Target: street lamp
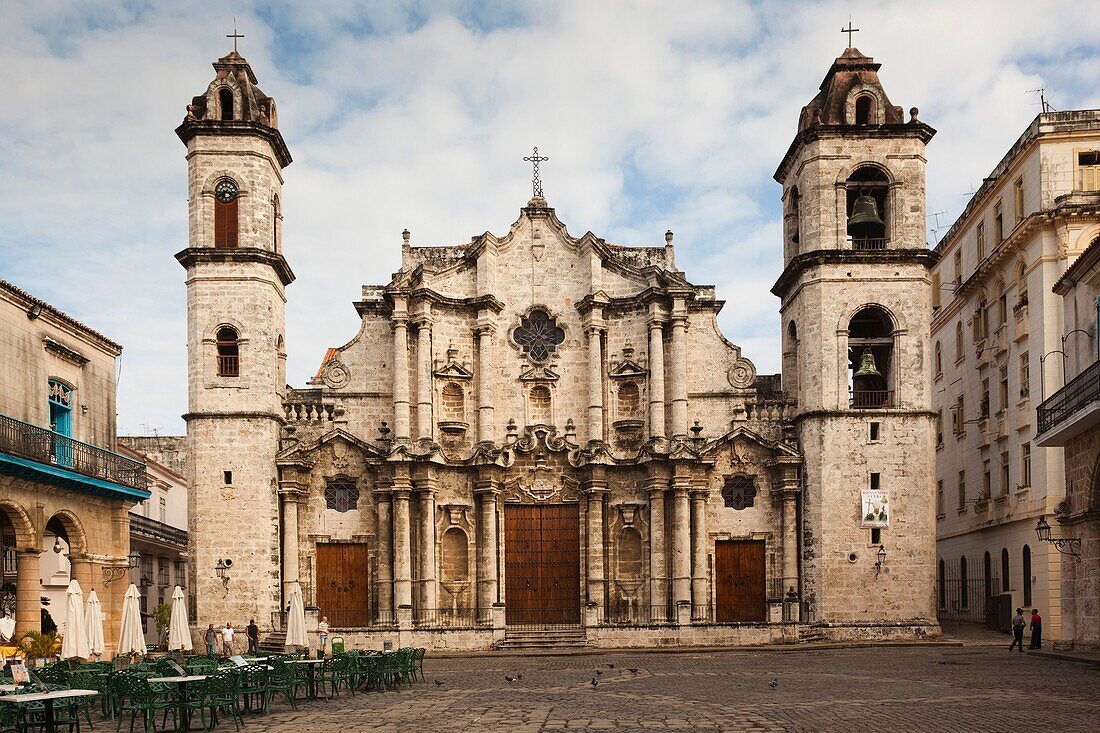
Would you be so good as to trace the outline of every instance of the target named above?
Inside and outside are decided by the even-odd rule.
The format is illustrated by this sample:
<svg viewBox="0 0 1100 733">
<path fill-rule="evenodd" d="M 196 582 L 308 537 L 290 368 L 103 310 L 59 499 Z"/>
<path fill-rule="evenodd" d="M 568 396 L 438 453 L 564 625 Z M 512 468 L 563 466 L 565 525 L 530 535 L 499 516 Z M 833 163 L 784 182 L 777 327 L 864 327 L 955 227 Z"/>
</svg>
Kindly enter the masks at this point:
<svg viewBox="0 0 1100 733">
<path fill-rule="evenodd" d="M 1052 537 L 1051 526 L 1046 520 L 1043 514 L 1038 520 L 1035 529 L 1039 541 L 1051 543 L 1060 553 L 1069 555 L 1075 558 L 1075 562 L 1080 562 L 1081 558 L 1077 550 L 1081 548 L 1082 543 L 1080 538 L 1069 538 L 1065 537 L 1061 538 Z"/>
<path fill-rule="evenodd" d="M 877 560 L 875 564 L 876 576 L 880 573 L 882 568 L 884 567 L 887 554 L 883 544 L 880 545 L 876 554 Z"/>
<path fill-rule="evenodd" d="M 233 564 L 233 559 L 222 559 L 218 558 L 215 568 L 215 575 L 221 580 L 226 591 L 226 594 L 228 592 L 229 576 L 229 570 Z"/>
<path fill-rule="evenodd" d="M 103 566 L 104 584 L 105 587 L 111 583 L 122 578 L 127 575 L 129 570 L 139 567 L 141 556 L 135 549 L 127 557 L 127 566 Z"/>
</svg>

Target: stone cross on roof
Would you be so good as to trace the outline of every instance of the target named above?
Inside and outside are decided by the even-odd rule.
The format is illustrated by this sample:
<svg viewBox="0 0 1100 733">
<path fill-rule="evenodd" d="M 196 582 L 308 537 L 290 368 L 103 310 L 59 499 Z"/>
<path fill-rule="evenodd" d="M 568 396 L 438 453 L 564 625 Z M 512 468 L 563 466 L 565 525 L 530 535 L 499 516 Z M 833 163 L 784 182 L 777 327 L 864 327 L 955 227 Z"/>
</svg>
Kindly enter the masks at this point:
<svg viewBox="0 0 1100 733">
<path fill-rule="evenodd" d="M 227 34 L 226 37 L 233 39 L 234 47 L 234 52 L 237 52 L 237 39 L 245 37 L 243 34 L 238 34 L 236 27 L 235 16 L 233 22 L 233 34 Z"/>
</svg>

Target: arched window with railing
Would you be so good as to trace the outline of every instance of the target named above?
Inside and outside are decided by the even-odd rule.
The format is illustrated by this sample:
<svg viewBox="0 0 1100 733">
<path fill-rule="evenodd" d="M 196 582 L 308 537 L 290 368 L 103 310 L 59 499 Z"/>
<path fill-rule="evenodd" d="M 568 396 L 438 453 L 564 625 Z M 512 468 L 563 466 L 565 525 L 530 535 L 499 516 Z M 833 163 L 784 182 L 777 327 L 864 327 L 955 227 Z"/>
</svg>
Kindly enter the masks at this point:
<svg viewBox="0 0 1100 733">
<path fill-rule="evenodd" d="M 858 250 L 870 250 L 885 249 L 889 240 L 889 224 L 891 213 L 889 209 L 889 179 L 884 171 L 876 166 L 862 165 L 851 173 L 846 181 L 847 224 L 846 228 L 851 248 Z"/>
<path fill-rule="evenodd" d="M 855 409 L 873 409 L 893 406 L 893 391 L 890 387 L 893 381 L 893 365 L 894 327 L 891 317 L 879 306 L 868 306 L 863 308 L 852 317 L 848 329 L 848 367 L 850 406 Z"/>
<path fill-rule="evenodd" d="M 240 351 L 239 334 L 233 327 L 223 326 L 216 333 L 216 374 L 221 377 L 240 377 Z"/>
<path fill-rule="evenodd" d="M 1007 548 L 1003 548 L 1001 555 L 1001 572 L 1002 576 L 1001 581 L 1001 590 L 1005 593 L 1010 592 L 1011 587 L 1010 580 L 1010 557 Z"/>
</svg>

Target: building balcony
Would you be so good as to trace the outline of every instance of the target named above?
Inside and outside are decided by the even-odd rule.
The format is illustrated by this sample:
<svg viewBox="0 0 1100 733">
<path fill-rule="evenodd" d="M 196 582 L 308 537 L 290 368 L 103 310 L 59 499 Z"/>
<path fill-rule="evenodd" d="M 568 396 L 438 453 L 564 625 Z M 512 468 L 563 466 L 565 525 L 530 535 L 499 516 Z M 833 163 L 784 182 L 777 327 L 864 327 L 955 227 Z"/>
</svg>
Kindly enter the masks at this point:
<svg viewBox="0 0 1100 733">
<path fill-rule="evenodd" d="M 130 529 L 131 535 L 147 539 L 157 543 L 171 546 L 178 550 L 186 550 L 188 542 L 188 532 L 159 521 L 136 514 L 130 513 Z"/>
<path fill-rule="evenodd" d="M 1041 403 L 1037 409 L 1037 424 L 1035 445 L 1043 447 L 1064 446 L 1073 438 L 1100 424 L 1100 361 L 1096 361 L 1063 387 Z"/>
<path fill-rule="evenodd" d="M 145 464 L 100 447 L 84 443 L 42 427 L 37 426 L 0 414 L 0 473 L 10 475 L 75 491 L 134 502 L 148 498 Z"/>
<path fill-rule="evenodd" d="M 858 390 L 853 392 L 849 396 L 850 409 L 876 409 L 889 408 L 894 406 L 894 390 Z"/>
</svg>

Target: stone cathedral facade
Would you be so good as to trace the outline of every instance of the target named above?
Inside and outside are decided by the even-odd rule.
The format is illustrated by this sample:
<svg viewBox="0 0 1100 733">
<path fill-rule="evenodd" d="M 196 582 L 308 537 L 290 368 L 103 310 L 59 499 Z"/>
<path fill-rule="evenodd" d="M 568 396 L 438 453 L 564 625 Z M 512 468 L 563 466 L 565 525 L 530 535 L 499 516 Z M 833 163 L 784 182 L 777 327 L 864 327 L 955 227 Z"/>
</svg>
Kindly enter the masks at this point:
<svg viewBox="0 0 1100 733">
<path fill-rule="evenodd" d="M 570 232 L 538 191 L 507 232 L 445 246 L 415 246 L 404 232 L 400 269 L 387 284 L 365 285 L 356 303 L 360 329 L 345 345 L 330 349 L 307 387 L 285 385 L 284 306 L 293 275 L 283 249 L 279 189 L 291 157 L 278 129 L 275 101 L 260 90 L 251 68 L 235 51 L 215 63 L 216 76 L 176 132 L 187 146 L 190 242 L 176 257 L 187 270 L 189 378 L 188 441 L 194 607 L 199 623 L 256 620 L 278 628 L 290 584 L 300 582 L 313 618 L 324 616 L 351 645 L 379 646 L 384 642 L 472 649 L 538 643 L 614 646 L 707 643 L 757 643 L 813 637 L 911 637 L 937 633 L 934 605 L 933 424 L 928 357 L 931 255 L 924 245 L 924 146 L 935 131 L 889 103 L 871 59 L 850 48 L 832 65 L 775 176 L 784 189 L 784 269 L 772 291 L 782 300 L 783 375 L 764 376 L 718 328 L 721 295 L 677 268 L 671 231 L 661 246 L 625 246 Z"/>
</svg>

